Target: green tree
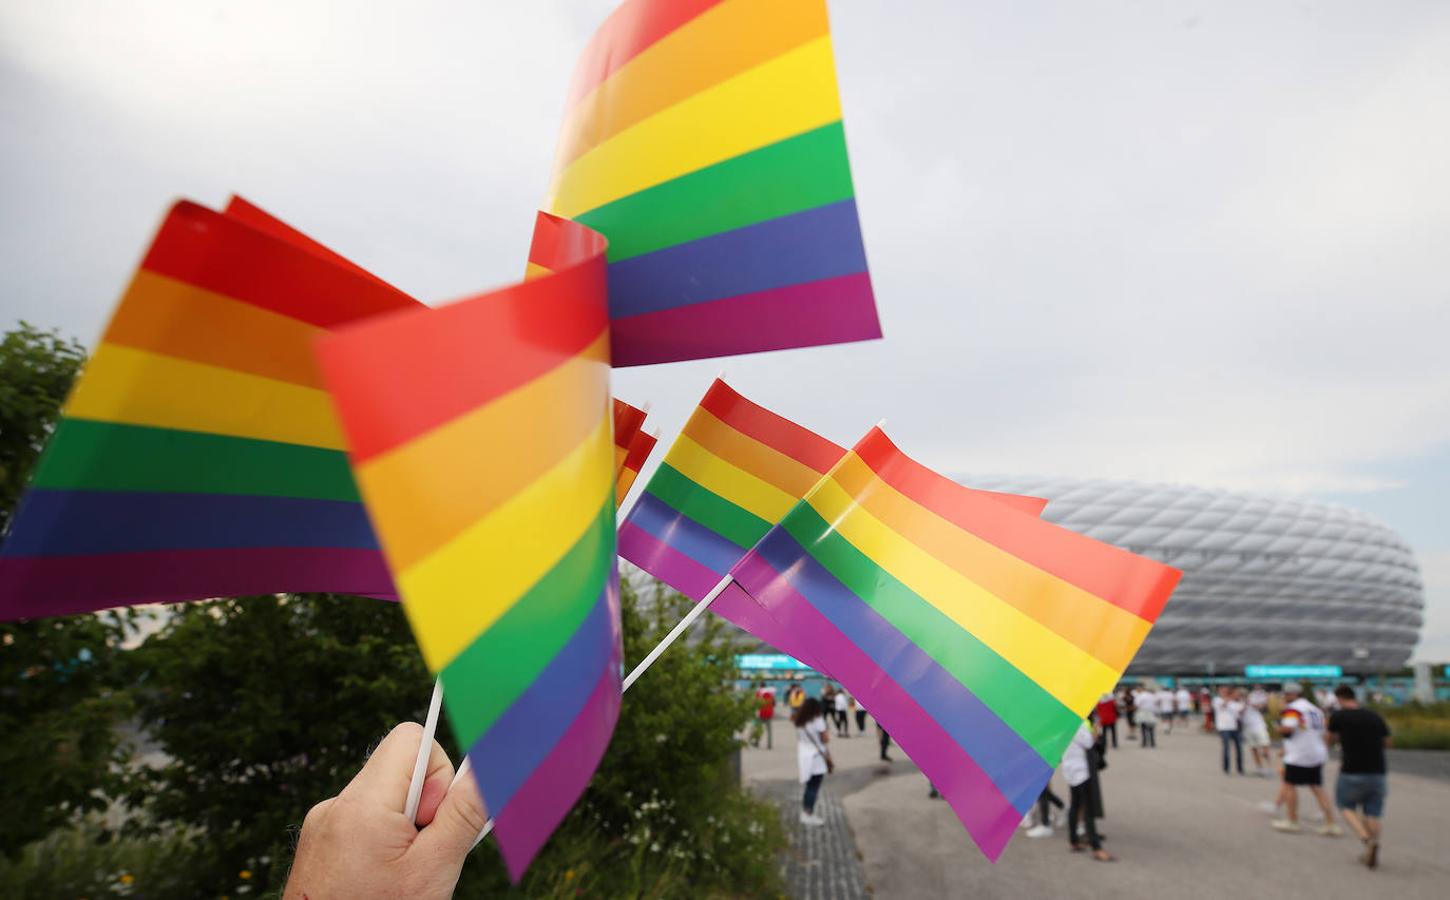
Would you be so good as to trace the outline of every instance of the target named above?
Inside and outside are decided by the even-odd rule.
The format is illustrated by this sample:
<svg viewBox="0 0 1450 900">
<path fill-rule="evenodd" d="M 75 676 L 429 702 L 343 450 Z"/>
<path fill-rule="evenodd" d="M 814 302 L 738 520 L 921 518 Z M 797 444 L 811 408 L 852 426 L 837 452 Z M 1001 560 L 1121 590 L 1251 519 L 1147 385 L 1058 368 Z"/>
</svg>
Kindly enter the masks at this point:
<svg viewBox="0 0 1450 900">
<path fill-rule="evenodd" d="M 295 830 L 309 807 L 347 784 L 374 745 L 399 721 L 418 720 L 426 711 L 432 680 L 422 662 L 400 607 L 393 602 L 340 595 L 313 594 L 251 597 L 172 606 L 164 626 L 132 654 L 137 712 L 144 730 L 162 755 L 161 764 L 135 768 L 126 800 L 134 814 L 128 831 L 144 835 L 189 834 L 196 851 L 190 869 L 193 891 L 226 893 L 246 870 L 251 884 L 280 886 L 290 863 Z"/>
<path fill-rule="evenodd" d="M 0 773 L 0 807 L 0 853 L 13 857 L 23 845 L 72 820 L 78 812 L 104 810 L 116 788 L 115 775 L 121 760 L 117 727 L 127 709 L 125 696 L 115 689 L 119 669 L 114 665 L 124 633 L 123 618 L 118 614 L 0 623 Z M 5 528 L 86 354 L 79 344 L 23 323 L 0 338 L 0 531 Z"/>
</svg>

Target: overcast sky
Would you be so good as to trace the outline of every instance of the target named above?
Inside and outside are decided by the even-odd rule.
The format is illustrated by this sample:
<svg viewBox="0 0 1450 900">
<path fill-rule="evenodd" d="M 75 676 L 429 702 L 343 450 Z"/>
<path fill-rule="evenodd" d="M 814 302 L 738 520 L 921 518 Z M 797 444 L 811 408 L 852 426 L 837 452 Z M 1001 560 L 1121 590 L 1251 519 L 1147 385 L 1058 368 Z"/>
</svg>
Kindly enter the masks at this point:
<svg viewBox="0 0 1450 900">
<path fill-rule="evenodd" d="M 1412 540 L 1428 583 L 1427 625 L 1418 658 L 1450 659 L 1450 205 L 1450 3 L 911 2 L 836 0 L 831 6 L 849 146 L 885 341 L 619 372 L 616 393 L 653 406 L 653 421 L 670 437 L 718 370 L 749 395 L 846 444 L 881 417 L 909 453 L 948 473 L 1038 473 L 1185 482 L 1330 499 L 1371 510 Z M 545 190 L 569 71 L 580 47 L 613 4 L 605 0 L 449 3 L 31 2 L 0 2 L 0 318 L 58 327 L 91 344 L 168 203 L 181 195 L 219 206 L 235 190 L 423 300 L 439 303 L 508 281 L 520 274 L 533 213 Z"/>
</svg>

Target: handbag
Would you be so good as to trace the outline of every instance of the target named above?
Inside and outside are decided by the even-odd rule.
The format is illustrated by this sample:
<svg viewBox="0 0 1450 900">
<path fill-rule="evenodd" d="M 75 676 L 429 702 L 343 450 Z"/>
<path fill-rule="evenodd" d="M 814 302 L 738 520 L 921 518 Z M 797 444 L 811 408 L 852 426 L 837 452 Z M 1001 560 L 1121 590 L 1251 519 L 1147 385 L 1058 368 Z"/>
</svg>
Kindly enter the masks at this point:
<svg viewBox="0 0 1450 900">
<path fill-rule="evenodd" d="M 827 766 L 827 774 L 834 773 L 834 763 L 833 759 L 829 753 L 825 751 L 821 744 L 817 741 L 812 733 L 806 729 L 806 735 L 825 762 Z"/>
</svg>

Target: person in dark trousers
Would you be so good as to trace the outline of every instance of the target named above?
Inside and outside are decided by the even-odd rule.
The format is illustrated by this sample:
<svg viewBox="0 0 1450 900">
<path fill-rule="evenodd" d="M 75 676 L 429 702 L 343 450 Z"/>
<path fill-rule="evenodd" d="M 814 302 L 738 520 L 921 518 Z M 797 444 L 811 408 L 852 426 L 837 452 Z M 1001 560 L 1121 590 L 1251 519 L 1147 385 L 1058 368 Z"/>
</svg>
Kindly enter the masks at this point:
<svg viewBox="0 0 1450 900">
<path fill-rule="evenodd" d="M 1345 821 L 1365 846 L 1359 861 L 1371 869 L 1377 867 L 1380 847 L 1381 823 L 1387 790 L 1387 771 L 1385 749 L 1391 744 L 1391 732 L 1383 718 L 1373 711 L 1362 708 L 1352 687 L 1343 684 L 1334 691 L 1341 707 L 1330 715 L 1327 726 L 1329 743 L 1338 742 L 1342 748 L 1342 762 L 1336 786 L 1336 805 Z"/>
<path fill-rule="evenodd" d="M 1098 787 L 1097 770 L 1101 760 L 1094 749 L 1095 737 L 1085 722 L 1075 734 L 1064 755 L 1062 763 L 1063 775 L 1070 788 L 1070 801 L 1068 811 L 1068 835 L 1071 849 L 1076 853 L 1085 849 L 1079 836 L 1079 822 L 1095 861 L 1110 862 L 1115 858 L 1102 847 L 1101 838 L 1096 829 L 1096 819 L 1102 816 L 1101 792 Z"/>
<path fill-rule="evenodd" d="M 834 765 L 826 748 L 830 736 L 821 702 L 814 698 L 807 698 L 792 716 L 792 721 L 797 730 L 799 780 L 804 784 L 800 817 L 801 824 L 809 826 L 819 826 L 824 824 L 824 819 L 815 815 L 814 811 L 822 781 Z"/>
<path fill-rule="evenodd" d="M 864 734 L 867 715 L 863 705 L 858 704 L 853 697 L 849 703 L 855 707 L 854 712 L 855 719 L 858 727 L 858 734 Z"/>
<path fill-rule="evenodd" d="M 877 721 L 876 726 L 880 750 L 880 760 L 890 763 L 894 760 L 889 756 L 888 751 L 891 744 L 891 737 L 884 727 Z"/>
</svg>

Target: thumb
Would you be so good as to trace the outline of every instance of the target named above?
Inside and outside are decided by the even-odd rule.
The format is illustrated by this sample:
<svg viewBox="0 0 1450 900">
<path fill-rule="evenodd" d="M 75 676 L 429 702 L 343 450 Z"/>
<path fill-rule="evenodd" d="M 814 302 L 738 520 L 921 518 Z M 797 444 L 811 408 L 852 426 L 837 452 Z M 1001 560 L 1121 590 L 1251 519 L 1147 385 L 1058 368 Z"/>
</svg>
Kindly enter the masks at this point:
<svg viewBox="0 0 1450 900">
<path fill-rule="evenodd" d="M 474 845 L 489 818 L 481 798 L 471 771 L 454 782 L 441 803 L 432 821 L 418 833 L 413 849 L 428 855 L 456 861 L 460 865 Z"/>
</svg>

